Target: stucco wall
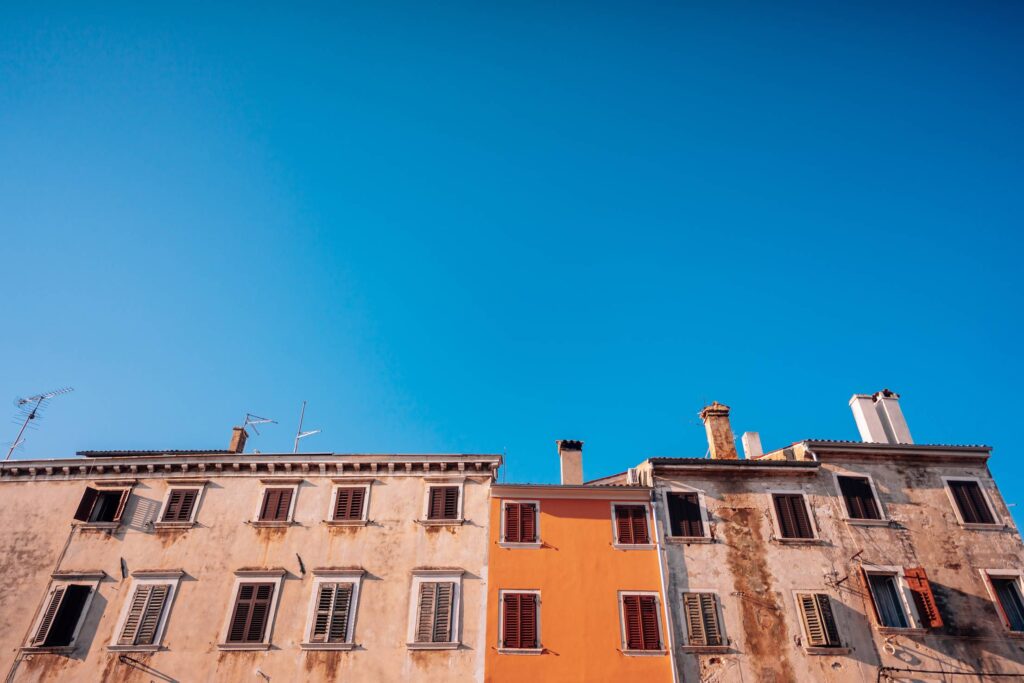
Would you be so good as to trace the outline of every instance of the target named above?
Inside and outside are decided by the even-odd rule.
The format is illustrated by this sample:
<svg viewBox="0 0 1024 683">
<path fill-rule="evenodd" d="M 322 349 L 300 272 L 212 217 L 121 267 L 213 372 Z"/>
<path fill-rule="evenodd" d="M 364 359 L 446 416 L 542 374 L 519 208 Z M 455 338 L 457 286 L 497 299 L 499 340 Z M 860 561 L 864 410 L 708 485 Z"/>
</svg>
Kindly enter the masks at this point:
<svg viewBox="0 0 1024 683">
<path fill-rule="evenodd" d="M 63 570 L 101 569 L 107 573 L 92 604 L 73 655 L 31 654 L 18 665 L 15 681 L 302 680 L 397 681 L 478 680 L 482 679 L 489 474 L 485 472 L 465 479 L 464 526 L 427 528 L 413 521 L 423 517 L 425 479 L 415 474 L 373 474 L 367 527 L 329 527 L 323 524 L 331 504 L 332 477 L 303 473 L 296 501 L 295 526 L 259 530 L 245 523 L 254 516 L 267 475 L 210 476 L 198 510 L 196 527 L 182 531 L 155 531 L 146 523 L 154 519 L 167 492 L 167 478 L 139 476 L 120 529 L 114 533 L 76 531 L 59 566 Z M 21 481 L 0 483 L 0 559 L 5 580 L 0 583 L 0 665 L 6 674 L 37 613 L 87 479 L 63 481 Z M 163 642 L 167 649 L 151 654 L 129 653 L 140 665 L 120 663 L 118 653 L 107 652 L 132 579 L 122 579 L 121 558 L 129 572 L 145 569 L 182 569 L 185 573 L 171 609 Z M 313 568 L 357 565 L 366 569 L 355 624 L 356 649 L 350 652 L 311 652 L 300 650 L 312 594 Z M 406 646 L 413 568 L 426 566 L 462 568 L 461 646 L 458 650 L 410 651 Z M 286 569 L 269 651 L 226 652 L 217 648 L 233 598 L 234 570 L 246 567 L 280 567 Z M 298 555 L 307 571 L 302 575 Z M 270 678 L 259 678 L 257 668 Z"/>
</svg>

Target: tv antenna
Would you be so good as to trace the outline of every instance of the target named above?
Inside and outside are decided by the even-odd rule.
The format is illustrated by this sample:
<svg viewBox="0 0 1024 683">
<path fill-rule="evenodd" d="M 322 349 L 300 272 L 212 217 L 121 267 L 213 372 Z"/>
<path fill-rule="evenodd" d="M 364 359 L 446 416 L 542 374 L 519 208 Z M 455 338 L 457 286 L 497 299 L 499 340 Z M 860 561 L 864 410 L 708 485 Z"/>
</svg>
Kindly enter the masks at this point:
<svg viewBox="0 0 1024 683">
<path fill-rule="evenodd" d="M 320 433 L 320 429 L 302 432 L 304 417 L 304 413 L 308 402 L 304 400 L 302 404 L 302 408 L 300 414 L 300 418 L 297 431 L 294 442 L 293 453 L 298 453 L 299 441 L 304 438 Z"/>
<path fill-rule="evenodd" d="M 275 420 L 258 416 L 251 413 L 246 413 L 245 419 L 243 425 L 243 429 L 251 426 L 253 430 L 257 435 L 261 435 L 256 425 L 267 424 L 278 424 Z"/>
<path fill-rule="evenodd" d="M 4 460 L 5 462 L 9 460 L 16 449 L 24 443 L 25 439 L 24 434 L 30 425 L 35 429 L 35 421 L 42 417 L 48 405 L 48 401 L 58 396 L 72 392 L 73 387 L 66 387 L 53 391 L 15 400 L 15 405 L 19 410 L 19 415 L 14 421 L 21 424 L 17 437 L 11 445 Z"/>
</svg>

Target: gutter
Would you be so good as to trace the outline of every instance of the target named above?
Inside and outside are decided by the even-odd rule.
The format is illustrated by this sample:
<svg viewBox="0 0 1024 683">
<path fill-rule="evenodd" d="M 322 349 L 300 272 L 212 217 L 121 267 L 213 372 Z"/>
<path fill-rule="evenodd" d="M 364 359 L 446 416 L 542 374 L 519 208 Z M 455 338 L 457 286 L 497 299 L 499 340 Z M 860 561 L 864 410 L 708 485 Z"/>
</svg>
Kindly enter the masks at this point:
<svg viewBox="0 0 1024 683">
<path fill-rule="evenodd" d="M 673 624 L 669 612 L 669 595 L 666 580 L 666 574 L 664 554 L 665 550 L 660 542 L 659 523 L 657 511 L 657 496 L 655 487 L 651 487 L 651 508 L 654 534 L 655 548 L 657 554 L 662 597 L 662 605 L 666 628 L 666 643 L 669 656 L 673 683 L 679 683 L 678 673 L 675 658 L 675 647 L 676 643 Z"/>
</svg>

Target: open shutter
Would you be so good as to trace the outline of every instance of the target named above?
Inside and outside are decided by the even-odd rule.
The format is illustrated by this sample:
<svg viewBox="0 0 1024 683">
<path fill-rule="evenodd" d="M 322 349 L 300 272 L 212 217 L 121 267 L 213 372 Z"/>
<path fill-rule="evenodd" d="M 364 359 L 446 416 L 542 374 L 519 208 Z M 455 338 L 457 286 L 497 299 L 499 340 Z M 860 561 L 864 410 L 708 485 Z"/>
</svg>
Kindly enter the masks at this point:
<svg viewBox="0 0 1024 683">
<path fill-rule="evenodd" d="M 504 612 L 503 617 L 503 624 L 504 648 L 522 648 L 520 627 L 521 617 L 521 594 L 504 594 L 503 599 Z"/>
<path fill-rule="evenodd" d="M 643 641 L 643 649 L 648 650 L 656 650 L 660 648 L 660 631 L 656 599 L 652 596 L 640 596 L 640 604 L 641 622 Z"/>
<path fill-rule="evenodd" d="M 64 598 L 66 590 L 65 586 L 59 586 L 52 592 L 51 596 L 32 642 L 33 645 L 42 645 L 46 641 L 51 627 Z"/>
<path fill-rule="evenodd" d="M 433 634 L 433 642 L 452 642 L 451 630 L 452 614 L 454 592 L 454 584 L 450 582 L 442 582 L 437 584 L 437 593 Z"/>
<path fill-rule="evenodd" d="M 904 568 L 904 577 L 911 592 L 922 622 L 923 626 L 927 628 L 939 628 L 943 627 L 943 621 L 932 591 L 924 568 L 919 567 L 915 568 Z"/>
<path fill-rule="evenodd" d="M 641 617 L 640 600 L 640 596 L 632 595 L 628 595 L 622 597 L 622 604 L 623 616 L 626 640 L 626 649 L 631 650 L 643 650 L 643 635 Z"/>
<path fill-rule="evenodd" d="M 135 644 L 150 645 L 155 644 L 156 634 L 169 592 L 169 584 L 150 585 L 148 600 L 139 625 Z"/>
<path fill-rule="evenodd" d="M 520 523 L 520 512 L 521 508 L 520 504 L 510 503 L 505 505 L 505 541 L 511 543 L 516 543 L 521 542 Z"/>
<path fill-rule="evenodd" d="M 418 615 L 416 635 L 416 642 L 432 642 L 436 600 L 436 583 L 428 582 L 420 583 Z"/>
<path fill-rule="evenodd" d="M 428 519 L 440 519 L 443 515 L 443 496 L 442 489 L 438 487 L 434 487 L 430 489 L 430 493 L 428 511 Z"/>
<path fill-rule="evenodd" d="M 136 641 L 139 625 L 142 620 L 153 585 L 139 585 L 136 588 L 118 643 L 120 645 L 134 645 Z"/>
<path fill-rule="evenodd" d="M 816 594 L 815 597 L 828 645 L 838 647 L 841 645 L 838 629 L 832 608 L 829 596 L 825 594 Z"/>
<path fill-rule="evenodd" d="M 91 487 L 86 487 L 81 500 L 73 518 L 79 521 L 88 522 L 92 511 L 99 494 L 98 490 Z"/>
<path fill-rule="evenodd" d="M 799 602 L 808 640 L 808 646 L 819 647 L 825 647 L 828 643 L 825 628 L 819 610 L 817 601 L 813 594 L 799 594 Z"/>
<path fill-rule="evenodd" d="M 335 593 L 328 637 L 328 642 L 346 642 L 348 633 L 348 627 L 350 616 L 353 587 L 352 583 L 341 583 L 336 585 Z"/>
<path fill-rule="evenodd" d="M 114 522 L 120 522 L 132 489 L 124 489 L 121 494 L 115 514 L 112 520 Z"/>
<path fill-rule="evenodd" d="M 685 593 L 683 596 L 683 604 L 688 636 L 688 645 L 695 646 L 704 646 L 708 644 L 707 636 L 705 631 L 701 605 L 700 595 L 696 593 Z"/>
</svg>

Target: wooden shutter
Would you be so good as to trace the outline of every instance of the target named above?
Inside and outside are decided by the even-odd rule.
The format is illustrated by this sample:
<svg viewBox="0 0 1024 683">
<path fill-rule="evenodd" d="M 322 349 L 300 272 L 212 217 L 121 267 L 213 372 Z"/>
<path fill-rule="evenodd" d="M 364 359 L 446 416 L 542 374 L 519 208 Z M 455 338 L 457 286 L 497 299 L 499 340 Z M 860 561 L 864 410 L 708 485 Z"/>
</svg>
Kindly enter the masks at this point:
<svg viewBox="0 0 1024 683">
<path fill-rule="evenodd" d="M 521 619 L 520 602 L 521 594 L 509 594 L 505 593 L 503 597 L 503 647 L 508 648 L 521 648 L 521 636 L 520 625 Z"/>
<path fill-rule="evenodd" d="M 419 609 L 416 634 L 416 642 L 452 642 L 451 628 L 453 612 L 453 603 L 455 586 L 453 582 L 422 582 L 420 586 L 419 599 Z"/>
<path fill-rule="evenodd" d="M 703 521 L 701 516 L 698 493 L 668 493 L 668 503 L 671 532 L 673 536 L 682 537 L 704 537 Z"/>
<path fill-rule="evenodd" d="M 124 489 L 121 493 L 117 508 L 112 521 L 115 522 L 120 522 L 128 500 L 130 496 L 131 489 Z"/>
<path fill-rule="evenodd" d="M 437 596 L 435 609 L 434 636 L 433 642 L 451 642 L 451 628 L 454 591 L 454 583 L 448 582 L 437 583 Z"/>
<path fill-rule="evenodd" d="M 240 585 L 228 634 L 228 642 L 262 642 L 267 624 L 274 585 L 269 583 L 245 583 Z"/>
<path fill-rule="evenodd" d="M 416 642 L 432 642 L 433 634 L 433 627 L 435 616 L 436 592 L 436 583 L 422 582 L 420 585 L 418 615 L 416 635 Z"/>
<path fill-rule="evenodd" d="M 627 595 L 622 597 L 622 605 L 626 639 L 626 649 L 631 650 L 655 650 L 660 649 L 660 631 L 656 601 L 653 596 L 641 595 Z"/>
<path fill-rule="evenodd" d="M 168 584 L 158 584 L 151 587 L 149 597 L 139 625 L 135 644 L 146 645 L 155 644 L 156 635 L 170 589 Z"/>
<path fill-rule="evenodd" d="M 536 542 L 536 505 L 532 503 L 505 503 L 505 514 L 504 541 L 510 543 L 531 543 Z"/>
<path fill-rule="evenodd" d="M 140 622 L 141 622 L 153 586 L 148 584 L 137 586 L 118 642 L 121 645 L 131 645 L 135 644 Z"/>
<path fill-rule="evenodd" d="M 858 477 L 839 477 L 840 489 L 846 503 L 849 516 L 854 519 L 880 519 L 881 517 L 874 495 L 869 482 L 866 478 Z"/>
<path fill-rule="evenodd" d="M 288 517 L 293 493 L 293 488 L 269 488 L 265 491 L 263 504 L 261 508 L 260 517 L 260 521 L 288 521 Z"/>
<path fill-rule="evenodd" d="M 199 489 L 171 489 L 168 498 L 166 509 L 163 517 L 163 521 L 172 522 L 187 522 L 191 520 L 194 507 L 199 493 Z"/>
<path fill-rule="evenodd" d="M 904 568 L 904 577 L 910 590 L 924 627 L 929 628 L 939 628 L 943 627 L 943 621 L 932 591 L 924 567 Z"/>
<path fill-rule="evenodd" d="M 428 509 L 428 519 L 458 519 L 458 507 L 459 487 L 455 486 L 453 487 L 431 487 Z"/>
<path fill-rule="evenodd" d="M 310 642 L 346 642 L 348 637 L 348 630 L 353 592 L 353 584 L 349 582 L 341 583 L 320 583 L 315 610 L 314 620 Z"/>
<path fill-rule="evenodd" d="M 58 586 L 54 590 L 51 596 L 32 642 L 33 645 L 40 645 L 45 642 L 57 613 L 63 601 L 66 590 L 66 586 Z"/>
<path fill-rule="evenodd" d="M 717 604 L 714 594 L 708 593 L 683 593 L 683 603 L 688 635 L 688 644 L 694 646 L 717 646 L 722 644 L 722 635 L 718 617 Z"/>
<path fill-rule="evenodd" d="M 334 513 L 334 520 L 361 520 L 363 517 L 363 509 L 366 489 L 362 487 L 354 487 L 350 488 L 338 488 L 337 490 Z"/>
<path fill-rule="evenodd" d="M 649 543 L 647 524 L 646 506 L 641 505 L 616 505 L 615 509 L 617 540 L 618 544 L 645 544 Z"/>
<path fill-rule="evenodd" d="M 989 524 L 995 522 L 991 511 L 977 482 L 969 481 L 950 481 L 949 485 L 952 491 L 964 523 L 982 523 Z"/>
<path fill-rule="evenodd" d="M 505 503 L 505 541 L 511 543 L 516 543 L 521 542 L 520 511 L 520 505 L 515 503 Z"/>
<path fill-rule="evenodd" d="M 530 593 L 504 593 L 503 598 L 503 647 L 515 649 L 530 649 L 537 648 L 537 595 Z"/>
<path fill-rule="evenodd" d="M 813 531 L 808 514 L 807 507 L 801 494 L 775 494 L 774 500 L 781 533 L 784 538 L 813 538 Z"/>
<path fill-rule="evenodd" d="M 828 595 L 822 594 L 799 594 L 798 598 L 808 640 L 807 645 L 813 647 L 836 647 L 840 646 L 838 632 Z"/>
<path fill-rule="evenodd" d="M 88 522 L 92 511 L 99 494 L 98 490 L 91 487 L 86 487 L 80 502 L 73 517 L 77 521 Z"/>
</svg>

